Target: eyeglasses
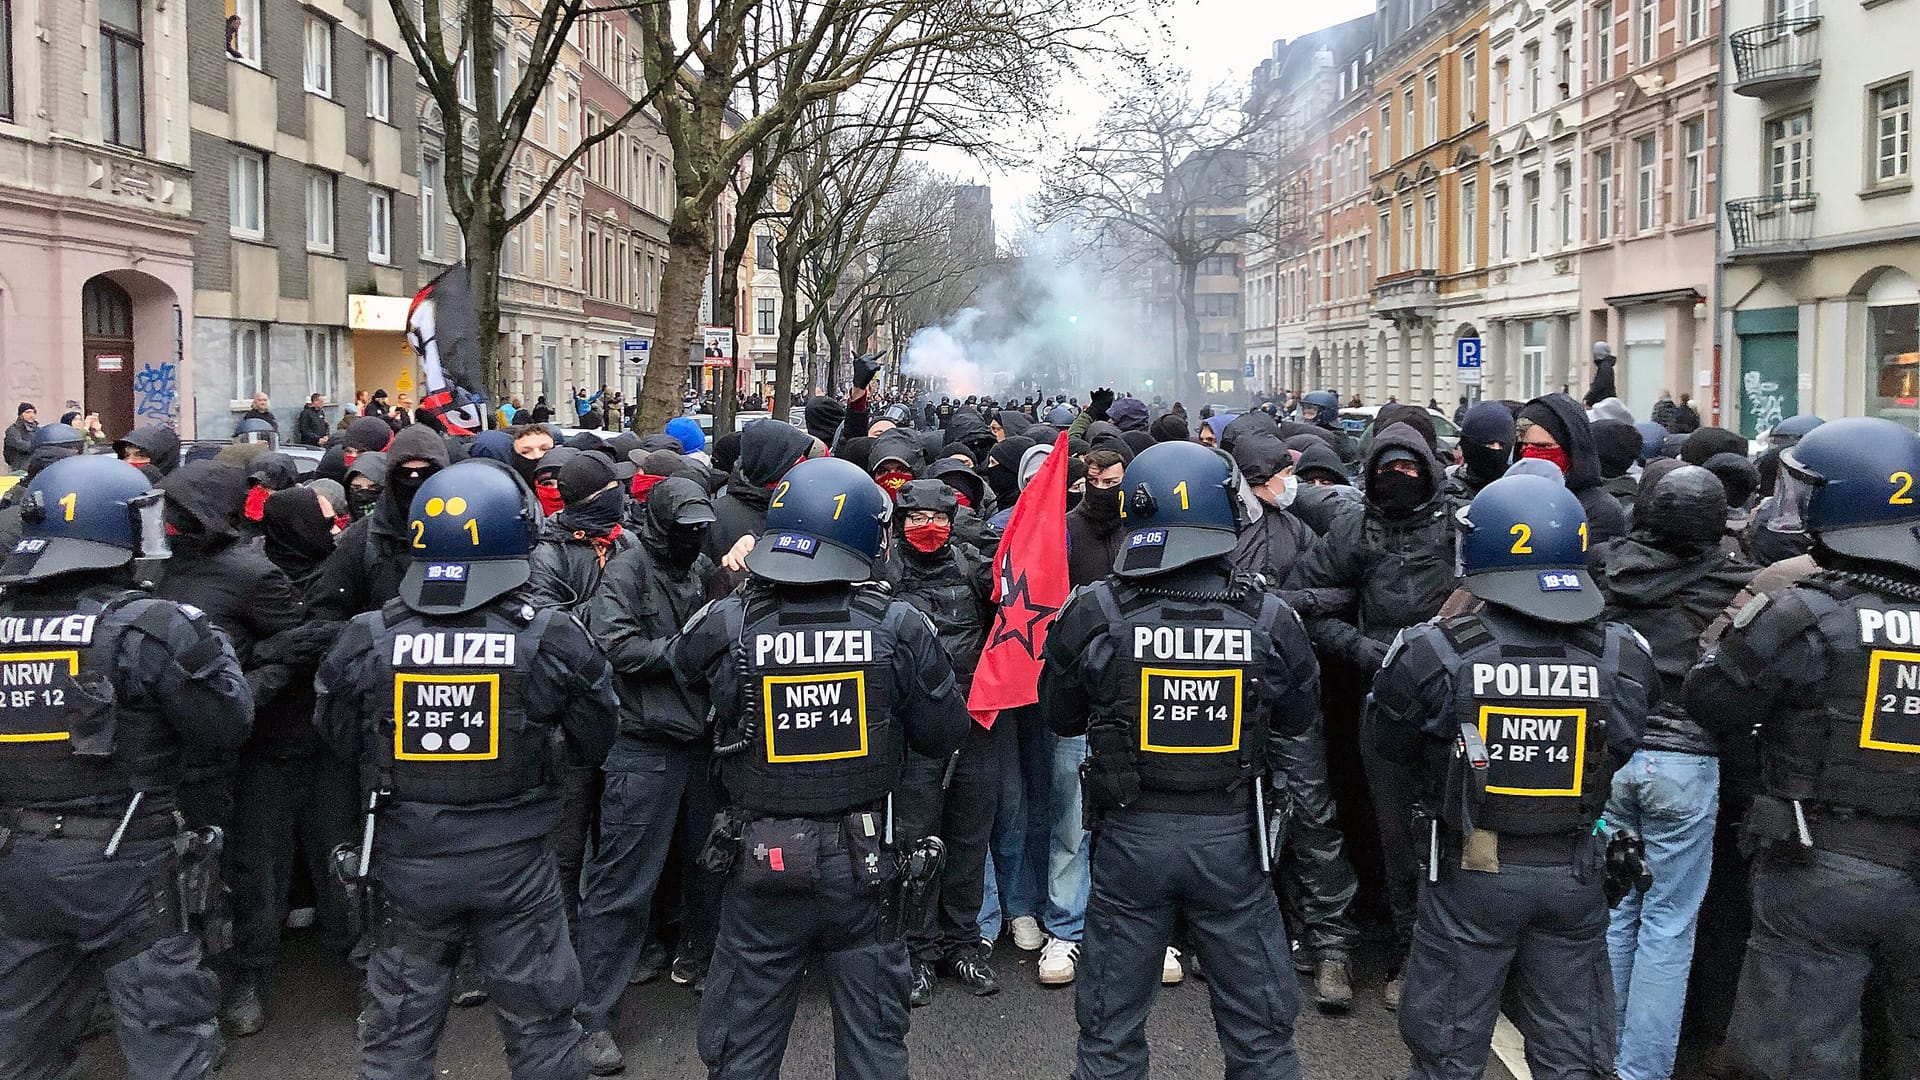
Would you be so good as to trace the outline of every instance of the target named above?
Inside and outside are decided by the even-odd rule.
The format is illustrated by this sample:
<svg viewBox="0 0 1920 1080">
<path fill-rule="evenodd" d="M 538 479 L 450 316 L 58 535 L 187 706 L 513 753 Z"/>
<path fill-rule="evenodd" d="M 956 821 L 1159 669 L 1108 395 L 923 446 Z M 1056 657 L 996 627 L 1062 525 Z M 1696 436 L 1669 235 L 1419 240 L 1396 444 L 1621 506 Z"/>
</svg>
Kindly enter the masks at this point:
<svg viewBox="0 0 1920 1080">
<path fill-rule="evenodd" d="M 914 510 L 904 515 L 904 523 L 909 526 L 922 526 L 939 523 L 945 523 L 948 516 L 937 511 L 921 510 Z"/>
</svg>

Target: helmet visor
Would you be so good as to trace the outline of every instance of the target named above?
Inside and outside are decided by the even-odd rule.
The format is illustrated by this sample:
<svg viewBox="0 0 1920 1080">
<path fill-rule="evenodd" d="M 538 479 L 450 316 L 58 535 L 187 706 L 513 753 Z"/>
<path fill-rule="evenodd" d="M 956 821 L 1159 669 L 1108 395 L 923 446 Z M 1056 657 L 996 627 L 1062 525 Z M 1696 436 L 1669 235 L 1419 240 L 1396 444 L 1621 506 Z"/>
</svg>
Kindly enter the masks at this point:
<svg viewBox="0 0 1920 1080">
<path fill-rule="evenodd" d="M 165 494 L 155 489 L 128 502 L 129 513 L 133 516 L 140 559 L 160 560 L 172 557 L 165 518 Z"/>
<path fill-rule="evenodd" d="M 1817 484 L 1790 466 L 1782 459 L 1773 496 L 1773 513 L 1765 525 L 1769 530 L 1780 534 L 1801 535 L 1806 532 L 1805 517 L 1807 506 Z"/>
</svg>

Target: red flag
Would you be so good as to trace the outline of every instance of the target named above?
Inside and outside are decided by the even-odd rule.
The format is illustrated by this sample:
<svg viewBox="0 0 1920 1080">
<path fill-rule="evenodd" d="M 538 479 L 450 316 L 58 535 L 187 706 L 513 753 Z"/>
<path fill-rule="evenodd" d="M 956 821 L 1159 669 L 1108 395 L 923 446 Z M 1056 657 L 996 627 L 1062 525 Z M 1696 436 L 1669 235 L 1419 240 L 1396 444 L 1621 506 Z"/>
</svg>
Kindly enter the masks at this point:
<svg viewBox="0 0 1920 1080">
<path fill-rule="evenodd" d="M 1070 591 L 1067 552 L 1065 493 L 1068 461 L 1067 435 L 1062 431 L 1046 461 L 1025 488 L 1009 520 L 994 560 L 996 615 L 971 688 L 967 709 L 978 723 L 990 729 L 1001 710 L 1036 703 L 1042 651 L 1048 629 Z"/>
</svg>

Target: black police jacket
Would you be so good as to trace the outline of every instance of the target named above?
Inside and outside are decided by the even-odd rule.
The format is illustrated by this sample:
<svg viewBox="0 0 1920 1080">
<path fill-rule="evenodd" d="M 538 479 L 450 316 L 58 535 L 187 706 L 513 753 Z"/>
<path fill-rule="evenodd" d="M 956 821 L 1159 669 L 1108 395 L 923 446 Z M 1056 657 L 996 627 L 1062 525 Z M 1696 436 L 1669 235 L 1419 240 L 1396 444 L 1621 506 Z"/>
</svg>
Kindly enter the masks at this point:
<svg viewBox="0 0 1920 1080">
<path fill-rule="evenodd" d="M 104 817 L 124 814 L 134 791 L 142 791 L 142 815 L 173 811 L 175 790 L 184 776 L 183 759 L 188 755 L 211 760 L 230 758 L 247 738 L 253 723 L 253 699 L 229 643 L 204 614 L 134 591 L 122 572 L 63 574 L 47 583 L 11 585 L 0 601 L 0 616 L 42 618 L 80 613 L 83 596 L 96 598 L 90 607 L 97 615 L 85 636 L 64 619 L 56 636 L 40 639 L 81 653 L 80 675 L 102 674 L 112 689 L 112 730 L 104 756 L 75 754 L 75 740 L 0 742 L 0 809 L 31 808 Z M 31 621 L 15 633 L 12 649 L 36 648 L 23 636 Z M 74 704 L 82 700 L 78 687 L 65 687 Z M 17 714 L 8 721 L 31 719 Z M 72 723 L 63 713 L 56 721 Z"/>
<path fill-rule="evenodd" d="M 564 739 L 569 764 L 599 767 L 615 739 L 618 709 L 609 663 L 573 616 L 555 612 L 546 626 L 520 695 L 528 722 L 558 729 Z M 557 785 L 549 781 L 517 796 L 486 803 L 459 805 L 395 801 L 380 810 L 375 850 L 412 855 L 483 850 L 545 837 L 560 819 L 561 797 Z M 323 741 L 344 761 L 365 761 L 367 718 L 391 709 L 396 687 L 378 674 L 388 667 L 373 655 L 377 611 L 351 619 L 320 666 L 315 681 L 317 700 L 313 721 Z M 484 619 L 476 614 L 422 617 L 419 621 L 438 629 L 482 625 Z M 531 618 L 532 609 L 511 595 L 494 602 L 494 607 Z"/>
<path fill-rule="evenodd" d="M 709 597 L 706 583 L 713 573 L 713 565 L 704 553 L 683 570 L 667 559 L 663 538 L 643 528 L 640 538 L 608 562 L 599 587 L 580 612 L 586 628 L 606 654 L 616 673 L 614 687 L 619 700 L 620 738 L 615 754 L 623 747 L 650 741 L 688 743 L 704 741 L 707 729 L 707 700 L 675 679 L 666 658 L 669 646 Z"/>
<path fill-rule="evenodd" d="M 1643 748 L 1706 755 L 1717 754 L 1717 741 L 1689 715 L 1681 699 L 1682 682 L 1702 651 L 1701 636 L 1755 574 L 1755 568 L 1724 553 L 1718 546 L 1693 554 L 1676 553 L 1643 533 L 1601 544 L 1593 558 L 1596 581 L 1608 601 L 1603 618 L 1633 626 L 1651 646 L 1663 689 L 1660 704 L 1648 718 Z"/>
</svg>

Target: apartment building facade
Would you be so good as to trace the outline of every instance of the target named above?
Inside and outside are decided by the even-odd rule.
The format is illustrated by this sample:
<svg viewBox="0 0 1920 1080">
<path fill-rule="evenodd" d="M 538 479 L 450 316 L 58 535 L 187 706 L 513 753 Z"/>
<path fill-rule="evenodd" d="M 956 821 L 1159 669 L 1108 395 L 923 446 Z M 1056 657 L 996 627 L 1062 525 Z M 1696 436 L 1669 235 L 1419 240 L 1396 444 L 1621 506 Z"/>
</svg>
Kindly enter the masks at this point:
<svg viewBox="0 0 1920 1080">
<path fill-rule="evenodd" d="M 187 81 L 192 26 L 185 5 L 141 0 L 0 0 L 0 399 L 34 403 L 44 424 L 69 409 L 100 412 L 105 429 L 118 435 L 139 423 L 180 422 L 192 430 L 192 400 L 202 392 L 195 378 L 193 259 L 197 194 L 208 185 L 193 183 Z"/>
<path fill-rule="evenodd" d="M 1914 194 L 1912 30 L 1920 13 L 1916 0 L 1727 0 L 1726 146 L 1719 179 L 1725 196 L 1722 252 L 1727 423 L 1751 435 L 1794 413 L 1883 416 L 1920 426 L 1920 198 Z"/>
</svg>

